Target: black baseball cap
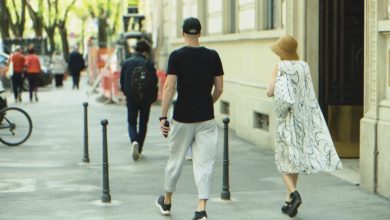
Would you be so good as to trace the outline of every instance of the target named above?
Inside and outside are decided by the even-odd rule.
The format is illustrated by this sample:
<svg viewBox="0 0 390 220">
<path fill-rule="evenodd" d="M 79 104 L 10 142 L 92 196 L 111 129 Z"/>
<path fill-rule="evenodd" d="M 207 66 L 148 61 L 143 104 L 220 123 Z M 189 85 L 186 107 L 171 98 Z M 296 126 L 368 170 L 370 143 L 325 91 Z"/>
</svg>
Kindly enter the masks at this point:
<svg viewBox="0 0 390 220">
<path fill-rule="evenodd" d="M 187 34 L 194 35 L 199 34 L 201 30 L 201 26 L 200 22 L 197 18 L 191 17 L 184 19 L 182 26 L 183 32 Z"/>
</svg>

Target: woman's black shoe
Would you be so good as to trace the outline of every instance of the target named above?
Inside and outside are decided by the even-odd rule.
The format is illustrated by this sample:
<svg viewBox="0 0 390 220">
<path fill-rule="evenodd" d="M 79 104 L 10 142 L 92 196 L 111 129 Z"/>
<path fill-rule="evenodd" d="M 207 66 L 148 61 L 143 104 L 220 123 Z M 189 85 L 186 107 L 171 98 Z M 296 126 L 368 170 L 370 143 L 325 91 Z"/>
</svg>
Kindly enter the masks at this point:
<svg viewBox="0 0 390 220">
<path fill-rule="evenodd" d="M 284 214 L 288 214 L 288 213 L 291 208 L 291 202 L 285 202 L 285 203 L 281 208 L 282 213 Z"/>
<path fill-rule="evenodd" d="M 292 217 L 296 216 L 297 212 L 297 211 L 299 207 L 302 203 L 302 200 L 300 194 L 299 195 L 298 191 L 294 191 L 294 192 L 290 194 L 291 202 L 291 207 L 289 211 L 288 210 L 288 214 L 291 218 Z"/>
</svg>

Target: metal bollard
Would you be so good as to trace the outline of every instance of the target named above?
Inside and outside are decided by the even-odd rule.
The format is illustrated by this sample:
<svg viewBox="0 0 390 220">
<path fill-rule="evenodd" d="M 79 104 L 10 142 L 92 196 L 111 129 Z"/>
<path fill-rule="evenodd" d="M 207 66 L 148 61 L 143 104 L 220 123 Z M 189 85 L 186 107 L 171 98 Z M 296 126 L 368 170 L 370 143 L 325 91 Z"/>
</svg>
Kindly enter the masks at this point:
<svg viewBox="0 0 390 220">
<path fill-rule="evenodd" d="M 108 121 L 105 119 L 101 121 L 103 136 L 103 166 L 103 193 L 101 199 L 102 202 L 105 203 L 109 203 L 111 202 L 111 198 L 110 193 L 109 184 L 108 159 L 107 140 L 107 129 Z"/>
<path fill-rule="evenodd" d="M 88 147 L 88 103 L 86 102 L 83 103 L 84 109 L 84 149 L 83 162 L 88 163 L 90 162 L 89 158 Z"/>
<path fill-rule="evenodd" d="M 221 199 L 224 200 L 230 200 L 229 181 L 229 158 L 228 139 L 228 124 L 230 121 L 231 120 L 227 117 L 226 116 L 223 120 L 224 126 L 224 149 L 223 168 L 223 185 L 221 195 Z"/>
</svg>

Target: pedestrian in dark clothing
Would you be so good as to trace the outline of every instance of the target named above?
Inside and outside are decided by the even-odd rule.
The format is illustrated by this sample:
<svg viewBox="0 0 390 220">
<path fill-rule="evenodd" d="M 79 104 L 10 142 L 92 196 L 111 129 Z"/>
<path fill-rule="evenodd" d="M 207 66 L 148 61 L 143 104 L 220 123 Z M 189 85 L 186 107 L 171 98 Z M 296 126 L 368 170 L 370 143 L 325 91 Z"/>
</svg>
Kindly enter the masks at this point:
<svg viewBox="0 0 390 220">
<path fill-rule="evenodd" d="M 76 48 L 70 53 L 69 57 L 68 68 L 72 77 L 73 81 L 73 85 L 72 88 L 75 89 L 79 89 L 79 85 L 80 73 L 85 67 L 85 63 L 83 58 L 81 54 L 78 51 L 78 47 L 74 47 Z"/>
<path fill-rule="evenodd" d="M 153 63 L 147 56 L 150 50 L 149 44 L 144 40 L 139 40 L 135 47 L 135 54 L 124 62 L 121 69 L 120 83 L 121 89 L 126 96 L 128 115 L 128 132 L 131 143 L 133 160 L 138 160 L 142 154 L 145 139 L 147 131 L 147 127 L 151 105 L 157 98 L 158 89 L 157 85 L 158 81 L 155 68 Z M 139 118 L 139 123 L 137 129 L 137 122 Z"/>
<path fill-rule="evenodd" d="M 218 52 L 199 45 L 199 41 L 201 25 L 198 19 L 194 18 L 188 18 L 183 21 L 182 32 L 186 46 L 176 50 L 171 53 L 169 58 L 168 65 L 167 76 L 163 90 L 162 105 L 162 111 L 160 119 L 160 124 L 161 130 L 164 136 L 168 135 L 169 141 L 169 158 L 165 170 L 165 182 L 164 187 L 165 195 L 161 196 L 156 200 L 156 204 L 159 208 L 162 215 L 169 215 L 171 209 L 172 195 L 176 188 L 176 185 L 180 177 L 186 154 L 191 145 L 194 176 L 198 191 L 198 207 L 192 220 L 203 220 L 207 219 L 206 208 L 206 203 L 209 198 L 212 175 L 216 156 L 218 131 L 214 116 L 214 110 L 213 105 L 219 98 L 222 93 L 223 87 L 223 68 Z M 178 95 L 174 108 L 173 118 L 171 121 L 171 127 L 167 126 L 167 115 L 176 87 Z"/>
<path fill-rule="evenodd" d="M 11 57 L 11 60 L 13 64 L 13 68 L 12 83 L 15 101 L 16 102 L 21 102 L 22 100 L 21 96 L 23 89 L 23 74 L 25 62 L 25 58 L 20 47 L 17 47 Z"/>
</svg>

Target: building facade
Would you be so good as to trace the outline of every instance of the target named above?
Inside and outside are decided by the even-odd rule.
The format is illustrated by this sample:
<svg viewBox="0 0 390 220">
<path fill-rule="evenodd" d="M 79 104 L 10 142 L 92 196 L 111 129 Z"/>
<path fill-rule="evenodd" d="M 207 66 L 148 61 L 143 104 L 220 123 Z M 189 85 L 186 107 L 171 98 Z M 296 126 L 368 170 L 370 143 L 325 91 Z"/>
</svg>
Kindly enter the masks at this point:
<svg viewBox="0 0 390 220">
<path fill-rule="evenodd" d="M 145 0 L 145 4 L 153 6 L 149 13 L 147 25 L 154 35 L 155 58 L 159 69 L 166 69 L 168 56 L 171 51 L 182 46 L 181 23 L 188 16 L 198 17 L 202 24 L 201 44 L 217 50 L 221 57 L 225 72 L 224 81 L 224 92 L 220 100 L 215 106 L 216 119 L 222 126 L 222 119 L 228 115 L 231 120 L 230 127 L 241 137 L 259 146 L 273 149 L 275 127 L 272 100 L 266 96 L 266 89 L 274 66 L 280 59 L 270 51 L 270 44 L 285 34 L 293 35 L 299 42 L 298 53 L 302 59 L 309 63 L 315 89 L 338 152 L 344 158 L 360 158 L 360 168 L 361 186 L 390 198 L 390 172 L 385 172 L 390 166 L 390 23 L 388 10 L 390 1 L 382 0 L 214 0 Z"/>
</svg>

